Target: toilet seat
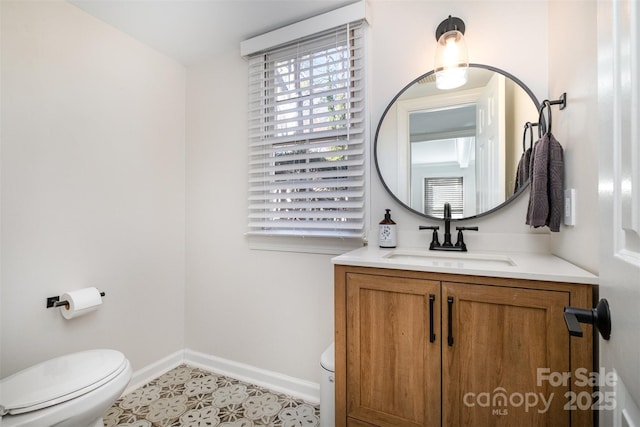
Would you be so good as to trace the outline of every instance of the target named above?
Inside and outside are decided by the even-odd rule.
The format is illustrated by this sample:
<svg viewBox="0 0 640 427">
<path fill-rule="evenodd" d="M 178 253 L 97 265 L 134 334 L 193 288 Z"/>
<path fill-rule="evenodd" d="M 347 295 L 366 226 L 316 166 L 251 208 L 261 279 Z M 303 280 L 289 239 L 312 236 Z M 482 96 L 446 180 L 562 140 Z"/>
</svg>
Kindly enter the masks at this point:
<svg viewBox="0 0 640 427">
<path fill-rule="evenodd" d="M 0 388 L 2 392 L 0 398 L 0 415 L 16 415 L 41 409 L 64 402 L 90 392 L 117 377 L 129 364 L 122 353 L 114 350 L 90 350 L 71 354 L 52 359 L 33 366 L 8 377 L 0 382 Z"/>
</svg>

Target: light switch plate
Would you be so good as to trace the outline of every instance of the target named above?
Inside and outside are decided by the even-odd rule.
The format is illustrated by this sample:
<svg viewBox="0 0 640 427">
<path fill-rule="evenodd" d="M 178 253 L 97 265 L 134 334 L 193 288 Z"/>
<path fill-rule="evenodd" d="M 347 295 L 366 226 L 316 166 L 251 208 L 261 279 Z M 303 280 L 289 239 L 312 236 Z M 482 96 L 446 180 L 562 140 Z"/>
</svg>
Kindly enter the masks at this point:
<svg viewBox="0 0 640 427">
<path fill-rule="evenodd" d="M 576 221 L 575 196 L 575 189 L 565 189 L 564 194 L 564 225 L 570 226 L 574 226 Z"/>
</svg>

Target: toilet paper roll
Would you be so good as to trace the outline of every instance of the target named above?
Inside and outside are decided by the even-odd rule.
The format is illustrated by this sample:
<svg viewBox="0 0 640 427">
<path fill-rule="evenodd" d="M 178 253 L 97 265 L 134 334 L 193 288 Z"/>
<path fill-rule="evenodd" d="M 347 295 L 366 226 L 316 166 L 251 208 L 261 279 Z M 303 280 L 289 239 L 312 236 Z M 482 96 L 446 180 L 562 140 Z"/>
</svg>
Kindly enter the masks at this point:
<svg viewBox="0 0 640 427">
<path fill-rule="evenodd" d="M 61 313 L 65 319 L 70 319 L 84 315 L 97 309 L 102 303 L 102 298 L 98 289 L 94 287 L 90 287 L 64 293 L 61 297 L 61 301 L 67 301 L 69 305 L 61 307 Z"/>
</svg>

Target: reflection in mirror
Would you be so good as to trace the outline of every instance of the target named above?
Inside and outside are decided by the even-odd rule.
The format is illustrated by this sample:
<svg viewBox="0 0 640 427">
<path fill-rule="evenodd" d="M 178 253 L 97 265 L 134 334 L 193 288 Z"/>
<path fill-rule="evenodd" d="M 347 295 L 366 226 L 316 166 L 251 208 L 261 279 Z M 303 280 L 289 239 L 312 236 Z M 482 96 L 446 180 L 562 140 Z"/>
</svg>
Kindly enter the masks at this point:
<svg viewBox="0 0 640 427">
<path fill-rule="evenodd" d="M 413 211 L 428 217 L 443 218 L 444 202 L 450 202 L 452 218 L 457 219 L 476 217 L 493 211 L 510 201 L 525 188 L 529 181 L 516 183 L 516 177 L 523 154 L 522 137 L 525 123 L 538 121 L 538 102 L 527 87 L 513 76 L 489 66 L 470 64 L 468 83 L 454 90 L 444 91 L 436 89 L 433 72 L 425 74 L 404 88 L 387 107 L 378 127 L 375 144 L 375 156 L 378 172 L 387 190 L 400 202 Z M 527 166 L 520 164 L 521 170 Z"/>
</svg>

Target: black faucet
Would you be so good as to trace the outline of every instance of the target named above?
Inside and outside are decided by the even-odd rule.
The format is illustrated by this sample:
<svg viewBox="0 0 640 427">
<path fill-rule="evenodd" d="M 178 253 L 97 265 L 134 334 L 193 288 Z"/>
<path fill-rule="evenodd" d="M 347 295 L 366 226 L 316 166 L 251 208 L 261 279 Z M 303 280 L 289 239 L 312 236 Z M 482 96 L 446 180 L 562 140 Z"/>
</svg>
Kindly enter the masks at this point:
<svg viewBox="0 0 640 427">
<path fill-rule="evenodd" d="M 451 208 L 448 202 L 444 204 L 444 216 L 445 224 L 444 241 L 441 245 L 438 238 L 439 226 L 419 226 L 419 230 L 429 229 L 433 231 L 432 240 L 429 247 L 430 250 L 451 251 L 457 251 L 466 252 L 467 248 L 464 240 L 462 231 L 465 230 L 478 231 L 478 227 L 455 227 L 458 232 L 456 245 L 451 242 L 451 234 L 450 230 L 451 216 Z"/>
<path fill-rule="evenodd" d="M 453 247 L 451 240 L 450 226 L 451 218 L 451 209 L 450 205 L 447 201 L 444 205 L 444 218 L 445 224 L 444 241 L 441 248 L 448 248 Z"/>
</svg>

